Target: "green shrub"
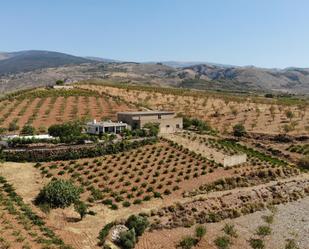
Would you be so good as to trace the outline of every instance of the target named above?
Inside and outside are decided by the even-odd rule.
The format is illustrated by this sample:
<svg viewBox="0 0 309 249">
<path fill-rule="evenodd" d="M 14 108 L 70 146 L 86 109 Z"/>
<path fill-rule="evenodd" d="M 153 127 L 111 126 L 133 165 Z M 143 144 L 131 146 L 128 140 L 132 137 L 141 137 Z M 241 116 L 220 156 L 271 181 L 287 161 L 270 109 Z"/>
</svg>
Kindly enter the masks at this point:
<svg viewBox="0 0 309 249">
<path fill-rule="evenodd" d="M 33 126 L 25 124 L 27 125 L 23 126 L 22 131 L 21 129 L 21 134 L 24 135 L 34 135 L 35 133 L 35 128 Z"/>
<path fill-rule="evenodd" d="M 110 208 L 113 210 L 117 210 L 118 208 L 119 207 L 115 204 L 112 204 Z"/>
<path fill-rule="evenodd" d="M 186 236 L 188 237 L 184 237 L 179 243 L 178 246 L 182 248 L 183 249 L 190 249 L 196 245 L 198 241 L 198 240 L 190 236 Z"/>
<path fill-rule="evenodd" d="M 288 239 L 286 245 L 285 244 L 285 249 L 300 249 L 297 245 L 295 241 L 292 239 Z"/>
<path fill-rule="evenodd" d="M 272 224 L 274 219 L 274 215 L 266 215 L 262 216 L 262 218 L 266 223 L 271 224 Z"/>
<path fill-rule="evenodd" d="M 13 121 L 9 123 L 9 127 L 8 128 L 9 131 L 14 131 L 19 130 L 19 126 L 18 126 L 17 122 Z"/>
<path fill-rule="evenodd" d="M 110 229 L 116 224 L 112 223 L 109 223 L 107 224 L 100 230 L 98 238 L 99 240 L 99 245 L 103 245 L 107 236 L 108 236 Z"/>
<path fill-rule="evenodd" d="M 217 237 L 214 242 L 216 246 L 220 249 L 225 249 L 229 248 L 229 247 L 231 243 L 231 241 L 229 237 L 227 236 L 219 236 L 221 237 Z"/>
<path fill-rule="evenodd" d="M 129 229 L 134 229 L 135 232 L 137 236 L 141 236 L 145 230 L 149 225 L 149 220 L 148 222 L 147 218 L 139 215 L 131 215 L 127 220 L 125 224 Z"/>
<path fill-rule="evenodd" d="M 200 225 L 196 227 L 195 232 L 197 238 L 199 238 L 199 241 L 206 233 L 206 228 L 204 226 Z"/>
<path fill-rule="evenodd" d="M 81 201 L 76 201 L 78 202 L 74 203 L 74 208 L 77 213 L 79 213 L 80 217 L 81 220 L 86 216 L 88 207 L 85 203 Z"/>
<path fill-rule="evenodd" d="M 75 186 L 72 182 L 64 180 L 57 180 L 49 182 L 46 186 L 44 186 L 41 190 L 35 200 L 36 205 L 46 204 L 50 206 L 52 208 L 65 208 L 78 201 L 79 201 L 79 197 L 81 192 L 81 189 Z"/>
<path fill-rule="evenodd" d="M 132 204 L 130 202 L 126 201 L 125 201 L 122 203 L 123 207 L 128 207 Z"/>
<path fill-rule="evenodd" d="M 237 125 L 233 126 L 233 135 L 237 137 L 241 137 L 245 135 L 246 133 L 245 127 L 241 124 L 235 124 Z"/>
<path fill-rule="evenodd" d="M 260 239 L 250 238 L 249 242 L 250 246 L 254 249 L 264 249 L 265 247 L 263 240 Z"/>
<path fill-rule="evenodd" d="M 121 247 L 121 248 L 126 249 L 133 249 L 135 245 L 136 241 L 136 234 L 134 230 L 135 229 L 130 229 L 129 231 L 125 231 L 120 233 L 119 240 L 119 242 L 118 242 Z"/>
<path fill-rule="evenodd" d="M 224 232 L 228 235 L 232 237 L 236 237 L 235 238 L 238 236 L 234 226 L 233 224 L 225 224 L 224 228 L 223 229 Z"/>
<path fill-rule="evenodd" d="M 262 236 L 266 236 L 271 234 L 271 228 L 268 226 L 266 226 L 262 225 L 264 226 L 259 226 L 257 229 L 256 234 Z"/>
<path fill-rule="evenodd" d="M 56 137 L 64 137 L 77 136 L 81 135 L 82 129 L 82 127 L 80 123 L 78 122 L 68 122 L 70 123 L 60 124 L 56 124 L 49 127 L 48 130 L 49 135 Z"/>
</svg>

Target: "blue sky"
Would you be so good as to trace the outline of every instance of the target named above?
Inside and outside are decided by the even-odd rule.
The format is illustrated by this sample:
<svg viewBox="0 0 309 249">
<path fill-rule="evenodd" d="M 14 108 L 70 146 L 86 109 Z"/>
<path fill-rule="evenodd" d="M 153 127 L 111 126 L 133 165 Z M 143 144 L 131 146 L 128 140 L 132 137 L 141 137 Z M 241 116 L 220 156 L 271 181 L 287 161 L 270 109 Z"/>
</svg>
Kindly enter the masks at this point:
<svg viewBox="0 0 309 249">
<path fill-rule="evenodd" d="M 253 65 L 263 67 L 285 67 L 290 66 L 309 67 L 309 0 L 303 0 L 49 0 L 2 0 L 0 4 L 0 51 L 12 51 L 34 49 L 59 51 L 82 56 L 96 56 L 123 60 L 138 61 L 157 61 L 168 60 L 191 61 L 201 61 L 239 65 Z"/>
</svg>

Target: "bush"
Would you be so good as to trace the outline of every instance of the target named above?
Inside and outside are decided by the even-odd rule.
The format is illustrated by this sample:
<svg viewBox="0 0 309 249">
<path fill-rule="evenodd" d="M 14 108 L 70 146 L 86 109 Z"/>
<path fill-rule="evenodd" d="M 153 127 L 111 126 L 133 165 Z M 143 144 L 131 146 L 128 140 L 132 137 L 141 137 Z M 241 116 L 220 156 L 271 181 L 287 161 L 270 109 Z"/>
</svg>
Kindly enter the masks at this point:
<svg viewBox="0 0 309 249">
<path fill-rule="evenodd" d="M 146 217 L 145 217 L 138 215 L 131 215 L 127 220 L 125 224 L 129 229 L 134 229 L 135 232 L 137 236 L 141 236 L 145 230 L 149 225 L 149 222 Z"/>
<path fill-rule="evenodd" d="M 9 123 L 9 127 L 8 128 L 9 131 L 14 131 L 19 130 L 19 126 L 18 126 L 17 122 L 11 121 L 13 122 Z"/>
<path fill-rule="evenodd" d="M 197 238 L 198 236 L 199 240 L 206 234 L 206 228 L 203 226 L 200 225 L 196 227 L 195 232 Z"/>
<path fill-rule="evenodd" d="M 233 224 L 226 224 L 223 229 L 223 230 L 226 234 L 232 236 L 230 237 L 235 237 L 235 238 L 237 237 L 237 233 Z"/>
<path fill-rule="evenodd" d="M 157 136 L 159 132 L 159 128 L 160 124 L 158 123 L 146 123 L 143 127 L 143 128 L 148 130 L 148 135 L 151 136 Z"/>
<path fill-rule="evenodd" d="M 215 242 L 215 245 L 220 249 L 225 249 L 229 248 L 229 247 L 231 243 L 230 238 L 227 236 L 219 236 L 221 237 L 217 237 L 214 242 Z"/>
<path fill-rule="evenodd" d="M 42 190 L 41 190 L 36 198 L 35 203 L 38 205 L 46 204 L 50 206 L 50 208 L 65 208 L 70 206 L 70 205 L 79 201 L 79 197 L 81 192 L 80 188 L 76 187 L 72 182 L 64 180 L 57 180 L 49 182 Z"/>
<path fill-rule="evenodd" d="M 13 151 L 2 152 L 1 159 L 8 161 L 20 162 L 29 161 L 33 162 L 44 161 L 70 160 L 82 158 L 86 158 L 95 157 L 112 154 L 115 154 L 119 152 L 128 151 L 146 145 L 151 144 L 155 144 L 158 140 L 155 138 L 147 139 L 136 141 L 122 141 L 105 145 L 99 145 L 95 146 L 78 148 L 76 147 L 69 147 L 63 150 L 47 150 L 42 153 L 38 153 L 38 150 L 33 150 Z"/>
<path fill-rule="evenodd" d="M 62 80 L 56 80 L 55 84 L 56 82 L 56 85 L 64 85 L 64 81 Z"/>
<path fill-rule="evenodd" d="M 246 133 L 245 127 L 241 124 L 236 124 L 233 128 L 233 135 L 237 137 L 241 137 L 245 135 Z"/>
<path fill-rule="evenodd" d="M 271 224 L 273 223 L 274 219 L 274 215 L 267 215 L 269 216 L 266 215 L 261 217 L 263 218 L 263 219 L 266 223 Z"/>
<path fill-rule="evenodd" d="M 86 216 L 88 207 L 84 202 L 80 201 L 79 201 L 74 204 L 74 208 L 77 213 L 79 213 L 81 221 L 85 216 Z"/>
<path fill-rule="evenodd" d="M 56 137 L 64 138 L 67 137 L 76 137 L 81 135 L 82 129 L 82 125 L 78 122 L 71 122 L 67 123 L 61 124 L 56 124 L 49 127 L 48 130 L 49 135 Z"/>
<path fill-rule="evenodd" d="M 190 236 L 188 236 L 184 238 L 180 241 L 178 246 L 182 248 L 183 249 L 190 249 L 197 244 L 198 241 L 196 241 L 198 240 Z"/>
<path fill-rule="evenodd" d="M 295 241 L 292 239 L 288 239 L 286 245 L 285 244 L 285 249 L 300 249 L 297 245 Z"/>
<path fill-rule="evenodd" d="M 249 241 L 250 246 L 254 249 L 264 249 L 265 246 L 263 240 L 259 239 L 257 239 L 251 238 Z"/>
<path fill-rule="evenodd" d="M 123 207 L 128 207 L 132 204 L 130 202 L 126 201 L 125 201 L 122 203 Z"/>
<path fill-rule="evenodd" d="M 212 134 L 216 132 L 210 127 L 210 125 L 208 123 L 202 120 L 196 119 L 197 118 L 192 118 L 184 116 L 183 119 L 183 129 L 189 129 L 193 128 L 193 129 L 198 131 L 201 132 L 211 133 Z"/>
<path fill-rule="evenodd" d="M 24 125 L 21 131 L 21 134 L 24 135 L 34 135 L 35 133 L 35 128 L 33 126 L 29 125 L 25 125 L 25 127 Z"/>
<path fill-rule="evenodd" d="M 271 233 L 271 228 L 268 226 L 259 226 L 257 229 L 256 233 L 258 234 L 256 235 L 265 236 L 270 235 Z"/>
<path fill-rule="evenodd" d="M 136 234 L 134 230 L 135 229 L 130 229 L 129 231 L 125 231 L 120 233 L 119 240 L 119 245 L 124 249 L 133 249 L 135 245 L 136 241 Z"/>
<path fill-rule="evenodd" d="M 107 224 L 100 230 L 98 238 L 99 240 L 99 245 L 103 245 L 107 236 L 108 236 L 110 230 L 114 225 L 114 223 L 109 223 Z"/>
</svg>

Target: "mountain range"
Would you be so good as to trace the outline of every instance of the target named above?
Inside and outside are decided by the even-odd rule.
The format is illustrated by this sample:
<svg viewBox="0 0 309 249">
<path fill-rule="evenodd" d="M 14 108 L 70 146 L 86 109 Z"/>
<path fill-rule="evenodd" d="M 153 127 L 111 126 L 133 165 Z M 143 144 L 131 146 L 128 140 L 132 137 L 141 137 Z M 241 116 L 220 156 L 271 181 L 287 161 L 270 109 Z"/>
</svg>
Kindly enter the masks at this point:
<svg viewBox="0 0 309 249">
<path fill-rule="evenodd" d="M 215 90 L 244 91 L 258 91 L 267 92 L 271 91 L 292 93 L 309 94 L 309 68 L 264 69 L 266 68 L 232 66 L 213 63 L 195 62 L 179 62 L 175 61 L 139 63 L 133 62 L 124 62 L 115 60 L 96 57 L 81 57 L 57 52 L 47 51 L 30 50 L 26 51 L 4 53 L 0 53 L 0 92 L 5 92 L 30 87 L 42 86 L 54 84 L 56 80 L 62 79 L 68 82 L 72 82 L 91 79 L 140 84 L 146 84 L 190 88 L 204 90 L 210 89 Z"/>
</svg>

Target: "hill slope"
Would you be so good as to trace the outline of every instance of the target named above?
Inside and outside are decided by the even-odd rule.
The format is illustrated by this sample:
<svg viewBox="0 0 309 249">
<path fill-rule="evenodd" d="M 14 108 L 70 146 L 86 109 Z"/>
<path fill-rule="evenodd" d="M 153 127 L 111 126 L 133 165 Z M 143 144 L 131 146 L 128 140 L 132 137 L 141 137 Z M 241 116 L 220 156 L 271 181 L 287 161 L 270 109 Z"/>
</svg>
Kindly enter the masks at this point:
<svg viewBox="0 0 309 249">
<path fill-rule="evenodd" d="M 184 68 L 184 76 L 186 79 L 182 84 L 183 87 L 188 87 L 202 89 L 206 89 L 209 83 L 217 84 L 219 88 L 225 87 L 240 90 L 268 90 L 292 92 L 309 92 L 309 69 L 291 68 L 279 70 L 277 69 L 265 69 L 253 67 L 231 67 L 208 65 L 205 64 L 201 65 L 196 65 Z"/>
<path fill-rule="evenodd" d="M 61 79 L 71 82 L 94 79 L 129 83 L 146 84 L 190 88 L 205 90 L 209 89 L 216 90 L 245 91 L 273 91 L 308 94 L 309 92 L 309 69 L 296 68 L 278 69 L 267 69 L 252 67 L 243 67 L 215 64 L 196 64 L 173 62 L 149 63 L 120 62 L 111 60 L 92 57 L 83 58 L 55 52 L 43 51 L 22 51 L 24 52 L 4 53 L 0 53 L 0 93 L 22 88 L 48 85 L 53 84 L 56 80 Z"/>
<path fill-rule="evenodd" d="M 0 54 L 1 59 L 0 60 L 0 75 L 2 74 L 15 73 L 34 70 L 44 68 L 52 67 L 56 67 L 66 65 L 79 64 L 88 62 L 91 60 L 80 57 L 70 55 L 62 53 L 46 51 L 38 51 L 32 50 L 34 51 L 25 51 L 9 53 L 4 53 Z"/>
</svg>

